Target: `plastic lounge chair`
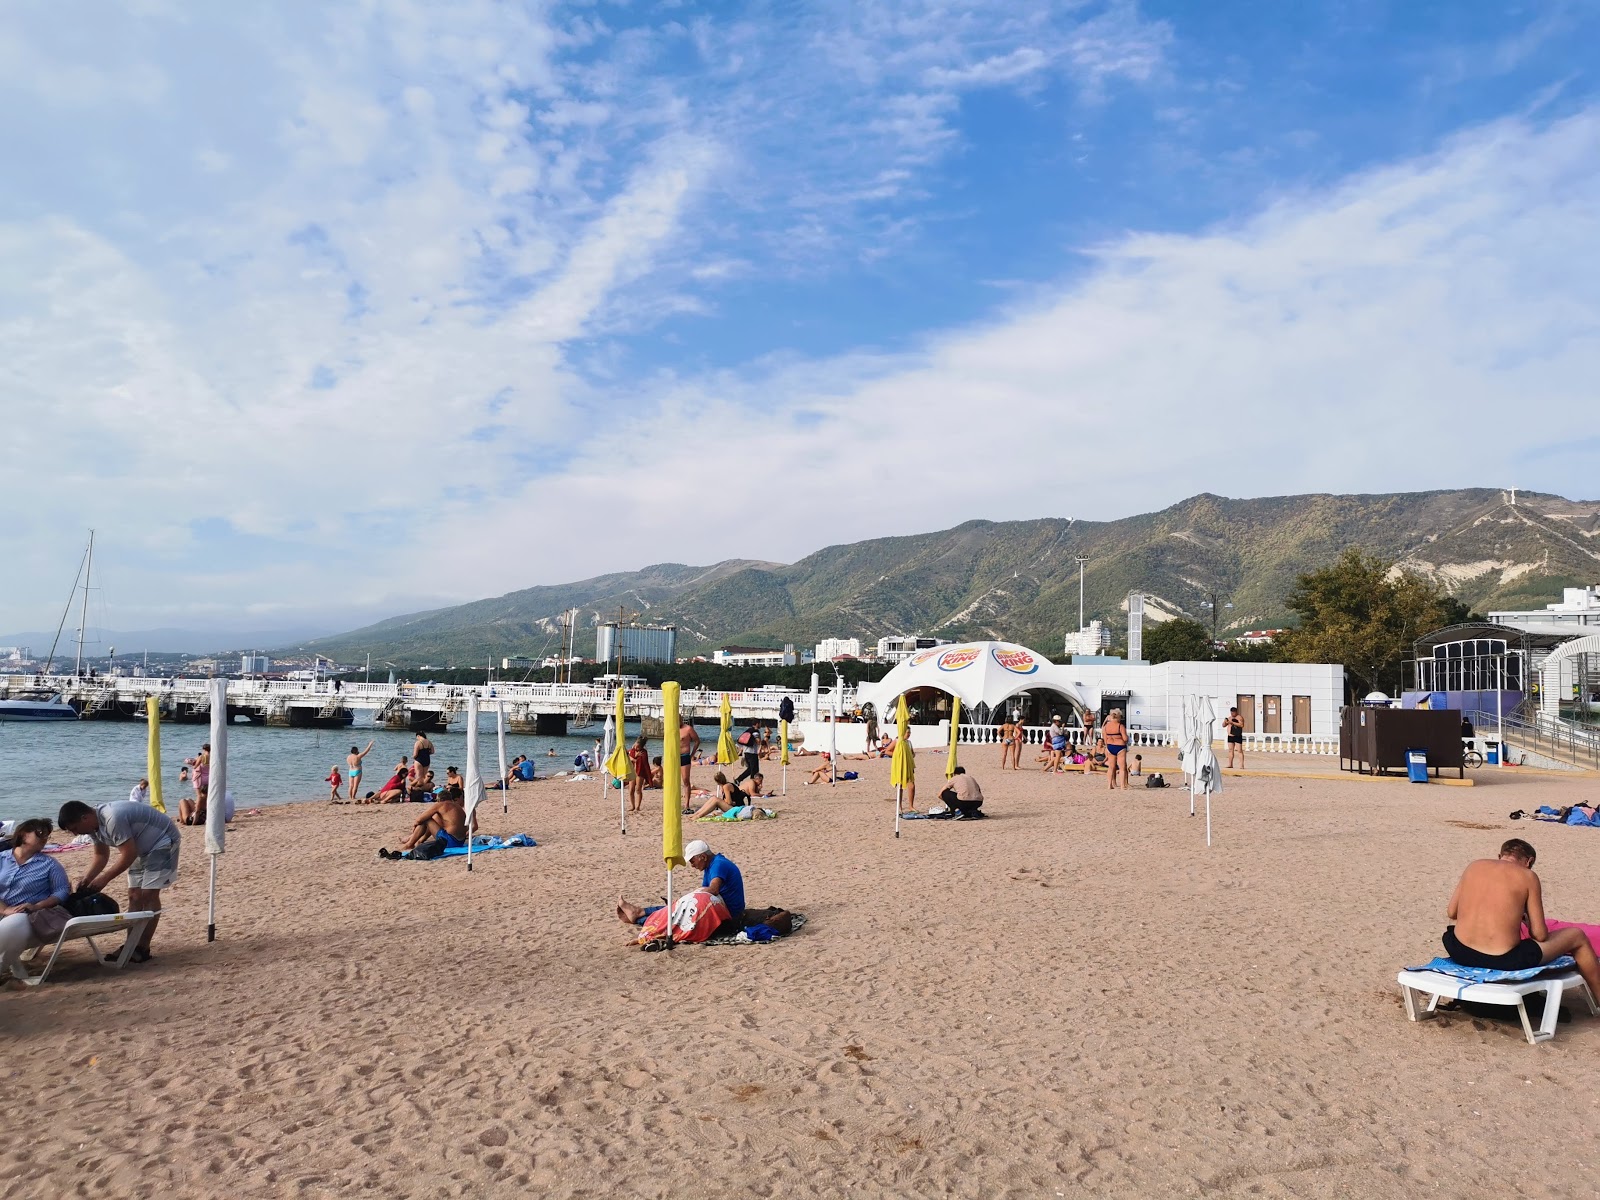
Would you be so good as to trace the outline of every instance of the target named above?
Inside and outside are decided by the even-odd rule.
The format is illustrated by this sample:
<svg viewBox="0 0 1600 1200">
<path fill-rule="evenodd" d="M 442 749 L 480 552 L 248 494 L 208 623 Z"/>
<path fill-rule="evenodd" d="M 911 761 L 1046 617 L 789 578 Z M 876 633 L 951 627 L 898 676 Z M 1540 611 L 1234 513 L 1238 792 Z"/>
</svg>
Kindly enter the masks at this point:
<svg viewBox="0 0 1600 1200">
<path fill-rule="evenodd" d="M 88 941 L 99 965 L 121 969 L 125 966 L 145 929 L 160 914 L 149 911 L 141 911 L 98 916 L 76 917 L 68 921 L 54 945 L 42 971 L 23 980 L 28 986 L 39 986 L 45 981 L 67 941 L 81 938 Z M 115 956 L 102 953 L 94 937 L 123 932 L 127 935 L 123 946 Z M 30 962 L 43 950 L 40 945 L 22 956 Z"/>
<path fill-rule="evenodd" d="M 1546 971 L 1541 978 L 1475 983 L 1461 977 L 1430 970 L 1417 968 L 1401 970 L 1398 975 L 1408 1019 L 1414 1022 L 1434 1018 L 1440 999 L 1449 998 L 1491 1005 L 1515 1006 L 1529 1044 L 1536 1044 L 1554 1038 L 1562 996 L 1569 990 L 1576 991 L 1585 1001 L 1591 1014 L 1600 1016 L 1600 1007 L 1579 973 L 1574 969 Z M 1538 1031 L 1532 1027 L 1524 1002 L 1526 996 L 1540 993 L 1545 997 L 1543 1018 Z M 1425 994 L 1428 998 L 1425 1007 L 1418 1002 Z"/>
</svg>

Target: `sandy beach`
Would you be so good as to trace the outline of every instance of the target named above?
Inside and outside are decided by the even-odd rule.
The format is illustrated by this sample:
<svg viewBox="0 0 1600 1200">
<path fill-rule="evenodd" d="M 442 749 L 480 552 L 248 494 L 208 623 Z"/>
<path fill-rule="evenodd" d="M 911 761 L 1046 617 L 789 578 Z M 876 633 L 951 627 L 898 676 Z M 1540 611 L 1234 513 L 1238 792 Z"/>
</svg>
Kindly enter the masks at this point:
<svg viewBox="0 0 1600 1200">
<path fill-rule="evenodd" d="M 1302 777 L 1231 778 L 1216 804 L 1213 848 L 1180 790 L 1107 792 L 1104 779 L 996 773 L 989 748 L 964 758 L 985 787 L 990 821 L 909 823 L 893 838 L 886 763 L 860 764 L 865 778 L 836 788 L 792 786 L 773 823 L 686 826 L 741 864 L 751 905 L 783 904 L 809 916 L 804 931 L 777 945 L 640 953 L 611 914 L 618 893 L 649 901 L 661 893 L 659 792 L 625 839 L 597 786 L 542 781 L 489 800 L 485 831 L 533 833 L 540 847 L 430 863 L 378 862 L 416 809 L 294 805 L 239 819 L 222 864 L 218 942 L 206 944 L 204 839 L 190 832 L 152 963 L 117 973 L 94 966 L 81 943 L 44 988 L 0 991 L 6 1130 L 0 1169 L 7 1196 L 930 1196 L 1592 1196 L 1599 1185 L 1600 1019 L 1576 1014 L 1549 1044 L 1528 1046 L 1517 1025 L 1455 1015 L 1415 1026 L 1404 1019 L 1394 972 L 1436 955 L 1445 902 L 1462 865 L 1516 834 L 1534 842 L 1551 917 L 1600 921 L 1600 832 L 1507 820 L 1509 810 L 1600 798 L 1600 779 L 1485 770 L 1472 789 Z M 1253 760 L 1261 770 L 1333 771 L 1334 760 Z M 943 754 L 920 755 L 924 801 L 942 777 Z M 1161 750 L 1145 766 L 1177 773 Z"/>
</svg>

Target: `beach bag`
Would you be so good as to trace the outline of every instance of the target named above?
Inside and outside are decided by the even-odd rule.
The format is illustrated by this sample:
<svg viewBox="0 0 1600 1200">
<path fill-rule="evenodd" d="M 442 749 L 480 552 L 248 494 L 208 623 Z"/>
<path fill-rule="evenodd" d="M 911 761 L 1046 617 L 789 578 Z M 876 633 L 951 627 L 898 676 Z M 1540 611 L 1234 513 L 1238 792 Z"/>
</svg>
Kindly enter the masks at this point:
<svg viewBox="0 0 1600 1200">
<path fill-rule="evenodd" d="M 755 740 L 752 734 L 748 730 L 738 736 L 737 741 L 739 745 L 748 747 L 754 744 Z"/>
<path fill-rule="evenodd" d="M 79 890 L 72 893 L 60 906 L 73 917 L 106 916 L 117 914 L 120 910 L 118 903 L 114 898 L 99 892 L 87 892 Z"/>
<path fill-rule="evenodd" d="M 670 926 L 673 943 L 694 943 L 707 941 L 729 916 L 728 908 L 721 899 L 704 890 L 697 890 L 680 898 L 674 905 L 669 918 L 668 910 L 663 907 L 650 914 L 644 922 L 637 940 L 642 946 L 665 940 Z"/>
<path fill-rule="evenodd" d="M 1153 773 L 1146 778 L 1145 787 L 1153 789 L 1168 787 L 1161 773 Z"/>
<path fill-rule="evenodd" d="M 784 697 L 780 702 L 779 711 L 779 719 L 786 722 L 793 722 L 795 714 L 794 705 L 792 699 L 788 697 Z"/>
</svg>

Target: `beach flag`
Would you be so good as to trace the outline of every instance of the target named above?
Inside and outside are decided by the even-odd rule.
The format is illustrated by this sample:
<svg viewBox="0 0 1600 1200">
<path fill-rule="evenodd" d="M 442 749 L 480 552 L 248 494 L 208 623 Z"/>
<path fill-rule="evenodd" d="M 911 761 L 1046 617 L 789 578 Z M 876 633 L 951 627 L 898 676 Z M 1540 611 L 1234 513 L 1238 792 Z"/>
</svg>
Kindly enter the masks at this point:
<svg viewBox="0 0 1600 1200">
<path fill-rule="evenodd" d="M 732 720 L 730 699 L 727 693 L 722 693 L 720 712 L 720 729 L 715 761 L 719 764 L 732 764 L 738 757 L 730 730 Z"/>
<path fill-rule="evenodd" d="M 779 723 L 780 747 L 780 762 L 782 769 L 782 782 L 779 794 L 786 795 L 786 782 L 787 766 L 790 762 L 789 727 L 788 721 L 782 719 Z"/>
<path fill-rule="evenodd" d="M 615 694 L 615 743 L 604 765 L 606 770 L 615 780 L 624 781 L 629 777 L 631 763 L 627 753 L 625 733 L 625 688 L 617 687 Z M 619 806 L 622 834 L 626 835 L 626 816 L 627 810 L 626 789 L 622 787 L 619 791 Z"/>
<path fill-rule="evenodd" d="M 207 941 L 215 941 L 216 886 L 219 857 L 224 853 L 226 829 L 228 784 L 227 759 L 228 714 L 227 707 L 227 679 L 212 679 L 210 683 L 211 698 L 210 751 L 205 832 L 206 849 L 210 859 Z"/>
<path fill-rule="evenodd" d="M 479 748 L 479 697 L 474 689 L 468 693 L 467 714 L 467 744 L 466 753 L 465 796 L 467 847 L 467 870 L 472 871 L 473 821 L 477 807 L 487 797 L 478 758 Z"/>
<path fill-rule="evenodd" d="M 915 758 L 908 741 L 909 731 L 909 720 L 905 698 L 903 693 L 898 699 L 897 718 L 897 738 L 891 762 L 891 783 L 896 788 L 895 837 L 899 838 L 902 803 L 905 789 L 913 783 L 915 774 Z"/>
<path fill-rule="evenodd" d="M 952 697 L 952 713 L 950 723 L 950 736 L 948 756 L 945 774 L 947 778 L 953 778 L 958 764 L 958 736 L 960 712 L 960 697 Z"/>
<path fill-rule="evenodd" d="M 158 697 L 151 695 L 146 702 L 148 731 L 147 748 L 147 777 L 149 781 L 149 804 L 158 811 L 166 813 L 163 799 L 159 705 Z"/>
</svg>

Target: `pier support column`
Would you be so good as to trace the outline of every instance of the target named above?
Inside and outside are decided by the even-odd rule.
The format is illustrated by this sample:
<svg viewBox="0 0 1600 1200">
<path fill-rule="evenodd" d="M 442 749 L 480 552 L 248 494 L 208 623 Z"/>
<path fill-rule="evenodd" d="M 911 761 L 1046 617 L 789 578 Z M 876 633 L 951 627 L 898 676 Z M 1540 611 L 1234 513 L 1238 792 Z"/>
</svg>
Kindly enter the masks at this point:
<svg viewBox="0 0 1600 1200">
<path fill-rule="evenodd" d="M 566 736 L 568 729 L 568 716 L 564 714 L 536 714 L 534 724 L 536 734 L 551 736 Z"/>
</svg>

